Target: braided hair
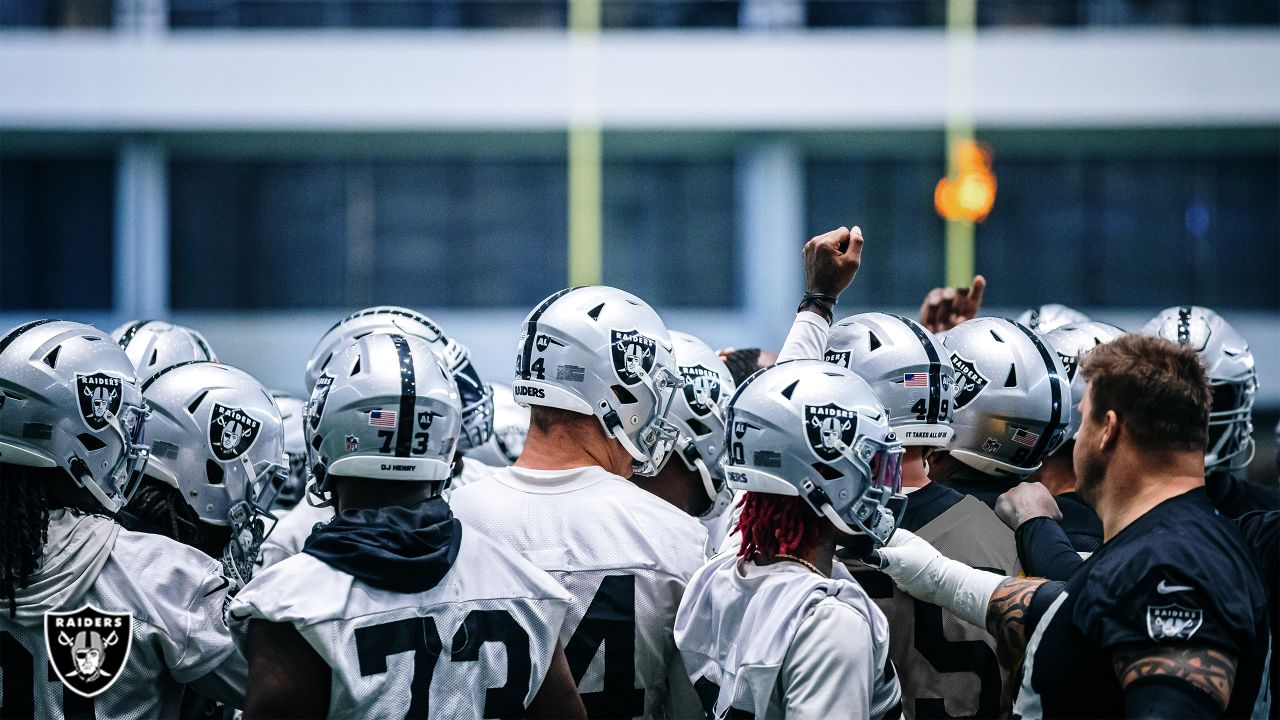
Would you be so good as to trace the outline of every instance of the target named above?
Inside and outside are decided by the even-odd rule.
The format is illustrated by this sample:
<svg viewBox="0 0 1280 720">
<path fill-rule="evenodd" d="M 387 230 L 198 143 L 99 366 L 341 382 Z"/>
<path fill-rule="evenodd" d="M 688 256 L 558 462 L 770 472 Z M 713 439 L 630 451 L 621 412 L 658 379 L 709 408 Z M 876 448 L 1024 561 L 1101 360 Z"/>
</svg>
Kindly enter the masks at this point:
<svg viewBox="0 0 1280 720">
<path fill-rule="evenodd" d="M 228 531 L 202 522 L 194 509 L 187 503 L 178 489 L 146 475 L 121 515 L 122 523 L 131 530 L 162 535 L 210 554 L 222 547 L 226 542 Z"/>
<path fill-rule="evenodd" d="M 44 479 L 35 468 L 0 463 L 0 600 L 7 600 L 11 619 L 16 615 L 16 592 L 38 568 L 42 560 L 44 545 L 48 542 L 49 500 Z"/>
<path fill-rule="evenodd" d="M 803 555 L 818 542 L 822 520 L 805 501 L 799 497 L 747 491 L 739 503 L 740 513 L 736 528 L 741 534 L 742 539 L 738 556 L 749 559 L 759 558 L 770 560 L 781 554 Z"/>
</svg>

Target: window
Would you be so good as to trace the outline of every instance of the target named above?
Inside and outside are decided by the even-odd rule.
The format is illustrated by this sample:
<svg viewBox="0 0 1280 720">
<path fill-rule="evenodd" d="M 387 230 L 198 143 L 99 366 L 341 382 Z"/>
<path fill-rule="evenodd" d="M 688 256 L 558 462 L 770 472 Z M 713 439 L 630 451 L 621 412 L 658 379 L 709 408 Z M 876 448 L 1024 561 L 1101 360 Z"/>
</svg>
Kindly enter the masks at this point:
<svg viewBox="0 0 1280 720">
<path fill-rule="evenodd" d="M 7 157 L 0 160 L 0 308 L 7 310 L 76 310 L 109 309 L 113 303 L 113 208 L 115 187 L 114 162 L 110 157 L 70 158 Z"/>
</svg>

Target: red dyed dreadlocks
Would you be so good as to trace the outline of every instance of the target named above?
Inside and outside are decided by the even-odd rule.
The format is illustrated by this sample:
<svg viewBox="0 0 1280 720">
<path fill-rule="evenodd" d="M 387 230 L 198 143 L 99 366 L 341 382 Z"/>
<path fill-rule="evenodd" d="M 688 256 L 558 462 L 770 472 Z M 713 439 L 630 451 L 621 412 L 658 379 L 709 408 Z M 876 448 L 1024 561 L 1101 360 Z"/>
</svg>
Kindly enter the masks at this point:
<svg viewBox="0 0 1280 720">
<path fill-rule="evenodd" d="M 743 535 L 738 555 L 750 559 L 758 555 L 763 559 L 771 559 L 780 554 L 798 555 L 804 553 L 815 544 L 818 539 L 821 519 L 801 497 L 754 492 L 746 492 L 739 505 L 741 511 L 736 528 Z"/>
</svg>

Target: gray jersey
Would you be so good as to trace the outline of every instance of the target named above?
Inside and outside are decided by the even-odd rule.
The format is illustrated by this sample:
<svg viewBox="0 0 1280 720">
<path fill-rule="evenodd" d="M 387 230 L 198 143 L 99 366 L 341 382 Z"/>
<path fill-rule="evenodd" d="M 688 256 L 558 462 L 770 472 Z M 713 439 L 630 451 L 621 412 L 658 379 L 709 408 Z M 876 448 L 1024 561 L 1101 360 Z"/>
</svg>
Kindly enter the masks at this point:
<svg viewBox="0 0 1280 720">
<path fill-rule="evenodd" d="M 256 576 L 234 599 L 229 616 L 237 643 L 243 644 L 250 621 L 255 619 L 292 624 L 332 669 L 329 718 L 379 718 L 400 717 L 469 718 L 519 716 L 536 695 L 549 668 L 569 597 L 552 579 L 516 555 L 497 546 L 464 522 L 458 555 L 441 583 L 421 593 L 400 593 L 373 587 L 303 552 L 292 556 Z"/>
<path fill-rule="evenodd" d="M 457 517 L 502 544 L 514 548 L 555 578 L 573 597 L 560 638 L 589 714 L 595 717 L 699 717 L 701 708 L 674 644 L 673 621 L 687 580 L 703 562 L 707 533 L 697 520 L 627 480 L 594 466 L 562 471 L 542 471 L 513 467 L 496 469 L 491 477 L 456 490 L 450 503 Z"/>
<path fill-rule="evenodd" d="M 177 717 L 185 684 L 198 683 L 202 692 L 215 694 L 237 706 L 242 702 L 246 667 L 242 656 L 235 649 L 222 615 L 230 583 L 223 575 L 221 564 L 196 550 L 164 537 L 121 530 L 99 576 L 77 607 L 88 604 L 107 612 L 132 613 L 132 639 L 128 658 L 119 678 L 103 693 L 86 699 L 65 688 L 53 673 L 49 663 L 42 624 L 30 628 L 11 621 L 7 612 L 0 613 L 0 636 L 5 692 L 0 702 L 4 716 L 13 716 L 13 709 L 32 703 L 35 718 L 56 718 L 83 716 L 120 719 Z M 33 678 L 31 698 L 10 698 L 11 680 L 17 676 Z"/>
</svg>

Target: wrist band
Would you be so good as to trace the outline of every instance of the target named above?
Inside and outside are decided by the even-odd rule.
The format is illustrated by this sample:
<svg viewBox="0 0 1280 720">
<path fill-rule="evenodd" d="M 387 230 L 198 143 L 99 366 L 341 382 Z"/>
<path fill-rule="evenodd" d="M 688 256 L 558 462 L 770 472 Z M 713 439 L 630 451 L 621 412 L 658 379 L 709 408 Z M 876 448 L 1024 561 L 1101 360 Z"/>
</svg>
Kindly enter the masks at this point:
<svg viewBox="0 0 1280 720">
<path fill-rule="evenodd" d="M 823 315 L 828 322 L 832 322 L 834 310 L 837 300 L 836 296 L 820 293 L 806 292 L 797 308 L 797 312 L 803 312 L 811 306 L 818 308 L 819 312 L 818 314 Z"/>
</svg>

